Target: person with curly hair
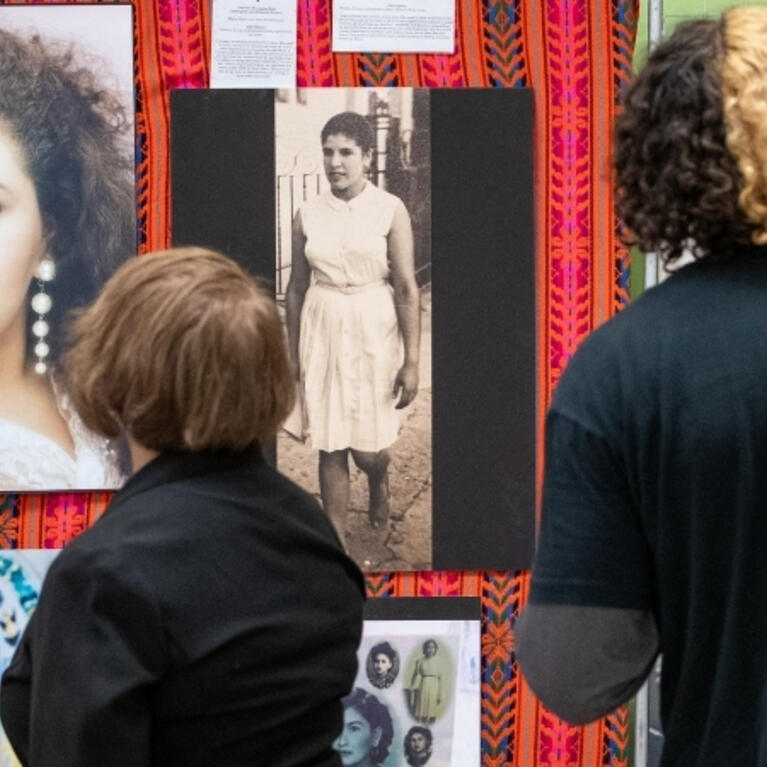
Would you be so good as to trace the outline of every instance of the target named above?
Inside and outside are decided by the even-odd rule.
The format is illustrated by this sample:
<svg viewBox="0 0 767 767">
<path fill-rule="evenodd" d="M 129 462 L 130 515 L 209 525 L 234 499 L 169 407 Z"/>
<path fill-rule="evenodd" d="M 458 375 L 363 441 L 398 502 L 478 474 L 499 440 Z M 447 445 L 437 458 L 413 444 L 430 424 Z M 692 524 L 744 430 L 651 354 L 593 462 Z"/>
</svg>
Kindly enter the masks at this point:
<svg viewBox="0 0 767 767">
<path fill-rule="evenodd" d="M 663 655 L 661 719 L 665 736 L 662 767 L 767 764 L 766 682 L 767 616 L 760 601 L 767 588 L 763 552 L 767 546 L 767 347 L 761 337 L 767 322 L 767 6 L 730 8 L 722 17 L 687 21 L 654 50 L 628 90 L 615 129 L 615 185 L 625 241 L 657 254 L 673 267 L 671 275 L 585 339 L 565 369 L 547 416 L 542 521 L 528 605 L 515 625 L 516 656 L 530 685 L 548 707 L 568 721 L 579 724 L 598 718 L 630 698 L 648 675 L 659 652 Z M 682 253 L 692 254 L 692 264 L 677 266 Z"/>
<path fill-rule="evenodd" d="M 135 211 L 130 122 L 120 101 L 101 84 L 98 73 L 81 65 L 75 47 L 32 34 L 27 35 L 0 29 L 0 284 L 4 288 L 0 314 L 0 490 L 29 490 L 115 487 L 123 481 L 114 444 L 87 431 L 60 384 L 57 365 L 63 342 L 65 312 L 92 302 L 104 281 L 125 258 L 135 253 Z"/>
<path fill-rule="evenodd" d="M 431 731 L 428 727 L 418 725 L 410 728 L 406 734 L 403 743 L 404 753 L 407 763 L 413 767 L 422 767 L 431 759 L 432 751 L 433 737 Z"/>
<path fill-rule="evenodd" d="M 387 706 L 379 701 L 375 695 L 357 687 L 341 701 L 344 708 L 344 721 L 343 730 L 334 741 L 333 746 L 340 756 L 343 767 L 375 767 L 384 763 L 388 756 L 394 733 L 392 718 Z"/>
</svg>

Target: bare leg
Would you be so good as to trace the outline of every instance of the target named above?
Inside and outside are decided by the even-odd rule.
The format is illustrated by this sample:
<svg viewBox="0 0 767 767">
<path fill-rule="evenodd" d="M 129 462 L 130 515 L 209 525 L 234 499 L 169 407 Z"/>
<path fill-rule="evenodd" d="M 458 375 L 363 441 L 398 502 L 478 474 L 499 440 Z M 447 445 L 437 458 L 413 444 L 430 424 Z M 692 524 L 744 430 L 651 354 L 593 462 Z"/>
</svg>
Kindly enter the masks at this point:
<svg viewBox="0 0 767 767">
<path fill-rule="evenodd" d="M 345 547 L 346 520 L 349 501 L 349 481 L 348 450 L 342 450 L 329 452 L 319 451 L 319 476 L 320 490 L 323 506 L 335 528 L 342 543 Z"/>
<path fill-rule="evenodd" d="M 388 479 L 388 468 L 391 458 L 388 448 L 377 452 L 351 450 L 352 456 L 355 463 L 367 475 L 369 488 L 369 519 L 372 526 L 377 527 L 384 523 L 388 520 L 390 512 L 390 499 Z"/>
</svg>

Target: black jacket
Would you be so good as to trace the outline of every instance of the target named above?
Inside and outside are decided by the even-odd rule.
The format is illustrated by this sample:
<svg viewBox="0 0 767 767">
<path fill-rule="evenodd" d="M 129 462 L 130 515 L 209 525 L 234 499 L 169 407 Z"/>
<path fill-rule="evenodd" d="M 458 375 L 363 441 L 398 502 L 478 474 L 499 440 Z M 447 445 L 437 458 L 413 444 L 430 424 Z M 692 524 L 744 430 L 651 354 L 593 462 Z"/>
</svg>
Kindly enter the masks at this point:
<svg viewBox="0 0 767 767">
<path fill-rule="evenodd" d="M 0 695 L 3 725 L 23 764 L 35 767 L 243 766 L 328 767 L 341 764 L 330 745 L 343 726 L 339 699 L 348 692 L 355 677 L 364 588 L 360 572 L 344 552 L 327 517 L 311 497 L 269 466 L 256 447 L 239 455 L 223 451 L 163 454 L 143 468 L 119 491 L 101 519 L 67 546 L 54 562 L 45 581 L 38 604 L 12 662 L 3 677 Z"/>
</svg>

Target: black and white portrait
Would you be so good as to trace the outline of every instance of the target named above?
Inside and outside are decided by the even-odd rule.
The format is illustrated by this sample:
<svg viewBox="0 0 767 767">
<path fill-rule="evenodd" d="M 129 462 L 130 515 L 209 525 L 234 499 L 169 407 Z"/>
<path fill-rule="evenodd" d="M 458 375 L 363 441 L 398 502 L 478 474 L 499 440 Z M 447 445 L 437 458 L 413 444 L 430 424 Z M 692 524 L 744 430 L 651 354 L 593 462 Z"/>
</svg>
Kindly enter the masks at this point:
<svg viewBox="0 0 767 767">
<path fill-rule="evenodd" d="M 353 558 L 365 569 L 417 569 L 431 566 L 431 483 L 430 278 L 431 262 L 429 94 L 426 90 L 349 88 L 276 91 L 277 298 L 284 301 L 287 335 L 299 398 L 297 410 L 286 426 L 297 440 L 281 439 L 277 452 L 279 469 L 317 495 Z"/>
<path fill-rule="evenodd" d="M 381 641 L 373 646 L 368 653 L 365 665 L 368 680 L 375 688 L 384 689 L 392 686 L 398 676 L 400 663 L 399 654 L 393 645 L 388 641 Z"/>
<path fill-rule="evenodd" d="M 132 12 L 130 6 L 0 6 L 0 284 L 4 287 L 0 318 L 0 491 L 118 488 L 124 478 L 115 446 L 87 430 L 71 406 L 59 371 L 67 312 L 92 301 L 104 281 L 136 248 L 135 224 Z"/>
<path fill-rule="evenodd" d="M 404 736 L 403 745 L 405 760 L 412 767 L 420 767 L 428 762 L 432 754 L 433 744 L 433 736 L 431 731 L 428 727 L 420 725 L 415 725 L 410 728 Z"/>
</svg>

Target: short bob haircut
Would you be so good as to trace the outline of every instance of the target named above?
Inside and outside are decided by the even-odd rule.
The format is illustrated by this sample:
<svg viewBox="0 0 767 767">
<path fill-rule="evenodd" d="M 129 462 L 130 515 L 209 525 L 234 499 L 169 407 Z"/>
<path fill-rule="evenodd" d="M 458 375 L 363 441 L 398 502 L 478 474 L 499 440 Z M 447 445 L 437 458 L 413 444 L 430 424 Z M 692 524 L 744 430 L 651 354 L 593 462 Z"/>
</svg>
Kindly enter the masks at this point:
<svg viewBox="0 0 767 767">
<path fill-rule="evenodd" d="M 439 650 L 439 645 L 435 639 L 431 638 L 426 640 L 422 643 L 422 654 L 426 656 L 427 649 L 430 644 L 433 644 L 435 649 L 435 655 Z"/>
<path fill-rule="evenodd" d="M 616 122 L 616 211 L 626 225 L 625 241 L 649 252 L 657 252 L 669 263 L 689 248 L 695 257 L 722 260 L 767 242 L 767 156 L 764 151 L 767 128 L 767 92 L 763 87 L 767 74 L 767 8 L 731 8 L 720 20 L 702 19 L 681 23 L 667 41 L 657 46 L 627 92 L 624 110 Z"/>
<path fill-rule="evenodd" d="M 380 734 L 377 744 L 370 749 L 370 757 L 374 763 L 381 764 L 387 759 L 394 734 L 392 718 L 387 706 L 380 702 L 374 694 L 367 692 L 361 688 L 355 687 L 351 694 L 342 699 L 343 709 L 353 708 L 367 721 L 372 732 L 379 728 Z"/>
<path fill-rule="evenodd" d="M 34 184 L 50 254 L 56 265 L 56 278 L 46 287 L 54 302 L 48 317 L 51 331 L 46 340 L 51 349 L 51 360 L 56 361 L 65 310 L 92 302 L 104 282 L 124 260 L 136 252 L 135 190 L 131 124 L 119 99 L 102 84 L 99 72 L 82 64 L 80 52 L 71 45 L 33 35 L 27 36 L 0 29 L 0 133 L 14 141 L 21 151 L 26 171 Z M 28 349 L 38 340 L 28 335 Z M 33 281 L 32 293 L 38 289 Z"/>
<path fill-rule="evenodd" d="M 131 259 L 109 279 L 94 304 L 76 314 L 70 328 L 71 349 L 63 356 L 67 391 L 86 426 L 100 434 L 115 437 L 124 429 L 137 443 L 156 451 L 221 449 L 240 450 L 273 436 L 293 404 L 294 390 L 281 323 L 274 301 L 236 263 L 218 252 L 194 247 L 173 249 Z"/>
<path fill-rule="evenodd" d="M 368 120 L 362 114 L 347 111 L 335 115 L 328 120 L 321 132 L 321 141 L 323 145 L 329 136 L 341 134 L 355 141 L 360 148 L 363 154 L 371 152 L 375 141 L 373 130 Z"/>
</svg>

